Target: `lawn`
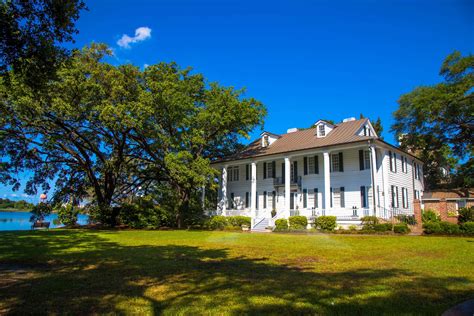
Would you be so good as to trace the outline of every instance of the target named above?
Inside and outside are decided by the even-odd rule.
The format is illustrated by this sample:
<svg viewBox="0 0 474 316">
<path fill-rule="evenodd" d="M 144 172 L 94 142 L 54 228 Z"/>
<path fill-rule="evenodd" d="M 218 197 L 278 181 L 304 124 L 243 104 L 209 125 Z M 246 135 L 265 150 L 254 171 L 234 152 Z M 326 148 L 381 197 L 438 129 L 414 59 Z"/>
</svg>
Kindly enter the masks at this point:
<svg viewBox="0 0 474 316">
<path fill-rule="evenodd" d="M 207 314 L 304 314 L 439 314 L 456 303 L 474 297 L 474 238 L 315 235 L 253 234 L 224 232 L 160 231 L 114 231 L 52 230 L 31 232 L 0 232 L 0 313 L 63 313 L 80 314 L 88 313 Z"/>
</svg>

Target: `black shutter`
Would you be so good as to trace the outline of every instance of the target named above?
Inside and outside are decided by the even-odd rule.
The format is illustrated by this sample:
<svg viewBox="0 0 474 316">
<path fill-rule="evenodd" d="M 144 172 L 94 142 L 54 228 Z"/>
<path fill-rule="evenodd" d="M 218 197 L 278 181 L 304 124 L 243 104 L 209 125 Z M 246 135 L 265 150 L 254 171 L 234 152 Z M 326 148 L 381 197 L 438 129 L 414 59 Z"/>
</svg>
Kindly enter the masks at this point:
<svg viewBox="0 0 474 316">
<path fill-rule="evenodd" d="M 333 189 L 331 186 L 330 191 L 330 206 L 332 209 L 333 205 Z"/>
<path fill-rule="evenodd" d="M 245 205 L 246 208 L 250 207 L 249 206 L 249 192 L 246 192 Z"/>
<path fill-rule="evenodd" d="M 297 182 L 298 172 L 297 165 L 297 161 L 294 161 L 294 181 Z"/>
<path fill-rule="evenodd" d="M 393 171 L 393 160 L 392 153 L 393 152 L 389 151 L 389 157 L 390 167 L 390 171 L 394 172 Z"/>
<path fill-rule="evenodd" d="M 343 154 L 341 151 L 339 154 L 339 171 L 342 172 L 344 171 L 343 162 Z"/>
<path fill-rule="evenodd" d="M 274 160 L 272 163 L 272 178 L 275 178 L 276 176 L 276 163 Z"/>
<path fill-rule="evenodd" d="M 268 163 L 264 162 L 263 167 L 263 179 L 266 179 L 267 177 L 267 164 Z"/>
<path fill-rule="evenodd" d="M 314 158 L 314 162 L 315 174 L 319 174 L 319 156 L 315 156 Z"/>
<path fill-rule="evenodd" d="M 308 162 L 307 157 L 304 157 L 304 175 L 307 175 L 308 173 Z"/>
<path fill-rule="evenodd" d="M 267 207 L 267 191 L 264 191 L 263 197 L 264 195 L 263 208 L 266 209 Z"/>
<path fill-rule="evenodd" d="M 282 163 L 282 173 L 281 180 L 282 178 L 282 183 L 284 183 L 285 179 L 285 163 Z"/>
<path fill-rule="evenodd" d="M 343 209 L 345 206 L 345 199 L 344 195 L 345 189 L 346 188 L 342 187 L 340 189 L 340 205 Z"/>
<path fill-rule="evenodd" d="M 249 178 L 249 169 L 250 165 L 248 163 L 246 166 L 246 179 L 248 182 Z"/>
<path fill-rule="evenodd" d="M 303 208 L 307 208 L 307 189 L 303 189 Z"/>
<path fill-rule="evenodd" d="M 359 150 L 359 160 L 360 170 L 364 170 L 364 152 L 363 150 Z"/>
<path fill-rule="evenodd" d="M 314 207 L 317 208 L 318 208 L 318 189 L 316 188 L 314 188 Z"/>
<path fill-rule="evenodd" d="M 361 186 L 360 188 L 361 200 L 361 207 L 364 208 L 366 207 L 365 192 L 365 186 Z"/>
</svg>

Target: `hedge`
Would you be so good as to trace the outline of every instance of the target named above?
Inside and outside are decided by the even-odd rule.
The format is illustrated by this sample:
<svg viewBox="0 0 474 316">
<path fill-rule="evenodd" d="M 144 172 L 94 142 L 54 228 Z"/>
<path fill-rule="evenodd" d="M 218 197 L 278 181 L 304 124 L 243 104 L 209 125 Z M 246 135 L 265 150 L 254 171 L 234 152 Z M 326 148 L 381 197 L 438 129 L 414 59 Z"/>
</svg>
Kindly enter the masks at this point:
<svg viewBox="0 0 474 316">
<path fill-rule="evenodd" d="M 474 221 L 469 221 L 471 222 L 466 222 L 461 225 L 461 230 L 464 234 L 473 235 L 474 235 Z"/>
<path fill-rule="evenodd" d="M 288 229 L 288 220 L 286 219 L 277 219 L 275 222 L 275 231 L 287 231 Z"/>
<path fill-rule="evenodd" d="M 288 220 L 289 224 L 289 228 L 293 230 L 302 230 L 307 228 L 308 221 L 307 220 L 306 216 L 290 216 Z"/>
<path fill-rule="evenodd" d="M 393 226 L 393 231 L 396 233 L 402 234 L 406 234 L 410 232 L 410 230 L 407 224 L 405 223 L 401 223 Z"/>
<path fill-rule="evenodd" d="M 373 229 L 377 232 L 382 232 L 391 231 L 392 229 L 392 225 L 389 223 L 385 223 L 381 224 L 375 224 L 373 227 Z"/>
<path fill-rule="evenodd" d="M 460 224 L 468 222 L 474 222 L 474 207 L 470 207 L 468 208 L 467 207 L 459 209 L 458 214 L 458 223 Z"/>
<path fill-rule="evenodd" d="M 251 218 L 246 216 L 229 216 L 231 217 L 227 217 L 229 225 L 232 226 L 236 227 L 240 227 L 243 225 L 251 226 Z"/>
<path fill-rule="evenodd" d="M 316 218 L 315 224 L 316 228 L 317 228 L 324 231 L 333 231 L 336 227 L 336 216 L 320 216 Z"/>
<path fill-rule="evenodd" d="M 440 223 L 441 231 L 445 234 L 452 235 L 456 234 L 460 234 L 460 229 L 459 225 L 453 223 L 447 222 L 442 222 Z"/>
<path fill-rule="evenodd" d="M 364 230 L 374 230 L 376 225 L 379 223 L 378 218 L 375 216 L 365 216 L 361 218 L 361 222 Z"/>
</svg>

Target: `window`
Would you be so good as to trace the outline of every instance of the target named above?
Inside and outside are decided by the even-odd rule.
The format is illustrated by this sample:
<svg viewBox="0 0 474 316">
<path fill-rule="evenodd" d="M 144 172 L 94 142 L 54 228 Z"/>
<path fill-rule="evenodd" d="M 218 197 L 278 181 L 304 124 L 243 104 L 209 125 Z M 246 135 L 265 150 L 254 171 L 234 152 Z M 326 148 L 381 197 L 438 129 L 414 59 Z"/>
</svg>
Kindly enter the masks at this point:
<svg viewBox="0 0 474 316">
<path fill-rule="evenodd" d="M 399 198 L 398 187 L 392 185 L 391 187 L 392 203 L 392 207 L 394 208 L 398 208 L 399 206 Z"/>
<path fill-rule="evenodd" d="M 247 182 L 250 178 L 250 165 L 248 164 L 246 164 L 246 180 Z"/>
<path fill-rule="evenodd" d="M 319 172 L 318 160 L 318 156 L 311 156 L 309 157 L 304 157 L 304 173 L 305 175 L 310 174 L 318 174 Z"/>
<path fill-rule="evenodd" d="M 269 137 L 268 135 L 264 135 L 263 138 L 263 147 L 268 147 L 269 145 Z"/>
<path fill-rule="evenodd" d="M 314 174 L 314 159 L 315 161 L 314 157 L 308 157 L 308 170 L 309 174 Z"/>
<path fill-rule="evenodd" d="M 338 172 L 336 171 L 343 172 L 343 152 L 336 154 L 331 154 L 331 171 L 334 172 Z"/>
<path fill-rule="evenodd" d="M 393 153 L 394 170 L 394 173 L 397 173 L 397 162 L 396 153 Z"/>
<path fill-rule="evenodd" d="M 457 201 L 457 207 L 458 209 L 465 208 L 467 203 L 468 202 L 464 199 L 461 199 Z"/>
<path fill-rule="evenodd" d="M 307 189 L 303 189 L 303 208 L 307 208 Z"/>
<path fill-rule="evenodd" d="M 407 165 L 407 158 L 402 156 L 401 158 L 402 166 L 402 172 L 406 173 L 408 172 Z"/>
<path fill-rule="evenodd" d="M 391 151 L 389 151 L 389 158 L 390 170 L 392 173 L 394 169 L 393 168 L 393 156 Z"/>
<path fill-rule="evenodd" d="M 233 167 L 229 167 L 228 170 L 228 181 L 232 182 L 233 181 L 239 181 L 239 167 L 237 166 Z"/>
<path fill-rule="evenodd" d="M 267 170 L 266 174 L 267 178 L 273 178 L 274 176 L 274 162 L 271 162 L 267 163 Z"/>
<path fill-rule="evenodd" d="M 233 181 L 239 181 L 239 167 L 234 167 L 233 170 Z"/>
<path fill-rule="evenodd" d="M 340 206 L 341 208 L 345 208 L 345 197 L 344 192 L 345 194 L 345 189 L 346 188 L 342 187 L 340 189 Z"/>
<path fill-rule="evenodd" d="M 246 192 L 245 197 L 245 208 L 249 208 L 249 192 Z"/>
<path fill-rule="evenodd" d="M 419 190 L 414 190 L 414 193 L 415 199 L 420 200 L 420 194 Z"/>
<path fill-rule="evenodd" d="M 316 188 L 314 188 L 314 208 L 318 208 L 319 207 L 318 204 L 319 204 L 318 201 L 318 189 Z"/>
<path fill-rule="evenodd" d="M 365 169 L 370 169 L 370 151 L 366 150 L 368 151 L 364 151 L 364 159 Z"/>
<path fill-rule="evenodd" d="M 370 155 L 370 151 L 366 150 L 367 151 L 361 150 L 359 150 L 359 160 L 360 170 L 370 169 L 370 162 L 371 158 Z"/>
<path fill-rule="evenodd" d="M 325 126 L 322 124 L 321 123 L 318 127 L 318 132 L 320 137 L 324 137 L 325 135 Z"/>
<path fill-rule="evenodd" d="M 403 208 L 408 208 L 408 192 L 407 188 L 402 188 L 402 204 Z"/>
<path fill-rule="evenodd" d="M 381 186 L 377 185 L 377 206 L 380 207 L 380 187 Z"/>
<path fill-rule="evenodd" d="M 230 208 L 233 209 L 235 205 L 234 194 L 235 193 L 231 193 L 230 198 Z"/>
<path fill-rule="evenodd" d="M 263 194 L 263 208 L 266 209 L 267 207 L 267 191 L 264 191 Z"/>
</svg>

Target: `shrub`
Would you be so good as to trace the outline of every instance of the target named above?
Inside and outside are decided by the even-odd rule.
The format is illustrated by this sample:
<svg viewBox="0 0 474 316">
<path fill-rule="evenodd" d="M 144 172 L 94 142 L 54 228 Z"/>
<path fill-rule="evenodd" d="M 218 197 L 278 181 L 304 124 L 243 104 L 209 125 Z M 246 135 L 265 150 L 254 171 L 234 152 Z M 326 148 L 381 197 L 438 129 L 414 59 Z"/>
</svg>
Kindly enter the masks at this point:
<svg viewBox="0 0 474 316">
<path fill-rule="evenodd" d="M 351 231 L 356 231 L 357 230 L 357 226 L 355 225 L 351 225 L 347 228 Z"/>
<path fill-rule="evenodd" d="M 45 217 L 45 216 L 49 215 L 52 211 L 51 205 L 41 202 L 40 203 L 34 206 L 31 212 L 30 222 L 43 221 Z"/>
<path fill-rule="evenodd" d="M 138 199 L 132 203 L 123 204 L 121 208 L 119 217 L 122 223 L 132 228 L 146 228 L 151 229 L 166 226 L 170 223 L 172 216 L 163 208 L 155 203 L 152 197 L 146 196 Z"/>
<path fill-rule="evenodd" d="M 66 206 L 61 206 L 59 210 L 58 211 L 58 218 L 59 222 L 66 226 L 72 226 L 76 224 L 77 222 L 78 215 L 79 211 L 78 208 L 74 208 L 71 204 L 67 204 Z"/>
<path fill-rule="evenodd" d="M 410 232 L 410 229 L 409 229 L 407 224 L 405 223 L 401 223 L 393 226 L 393 229 L 395 233 L 402 234 L 406 234 Z"/>
<path fill-rule="evenodd" d="M 460 234 L 460 227 L 456 224 L 448 222 L 441 222 L 440 225 L 442 233 L 450 235 L 459 234 Z"/>
<path fill-rule="evenodd" d="M 395 217 L 402 223 L 405 223 L 409 225 L 416 225 L 417 223 L 414 215 L 408 215 L 402 214 Z"/>
<path fill-rule="evenodd" d="M 275 231 L 287 231 L 288 229 L 288 220 L 286 219 L 277 219 L 275 222 Z"/>
<path fill-rule="evenodd" d="M 336 227 L 336 216 L 320 216 L 319 218 L 318 216 L 315 222 L 315 226 L 321 230 L 326 231 L 333 231 Z"/>
<path fill-rule="evenodd" d="M 251 226 L 251 219 L 250 217 L 242 216 L 229 216 L 231 217 L 227 217 L 228 222 L 230 226 L 236 227 L 240 228 L 243 225 Z"/>
<path fill-rule="evenodd" d="M 289 219 L 289 225 L 290 229 L 295 230 L 302 230 L 307 228 L 307 226 L 308 222 L 306 217 L 304 216 L 290 216 Z"/>
<path fill-rule="evenodd" d="M 427 222 L 423 224 L 423 229 L 425 234 L 438 234 L 442 232 L 442 230 L 439 222 Z"/>
<path fill-rule="evenodd" d="M 472 222 L 466 222 L 464 223 L 460 226 L 462 233 L 470 235 L 474 235 L 474 221 L 470 221 Z"/>
<path fill-rule="evenodd" d="M 433 211 L 434 210 L 427 210 L 423 211 L 422 216 L 422 221 L 423 223 L 432 222 L 440 222 L 441 220 L 438 214 Z"/>
<path fill-rule="evenodd" d="M 463 224 L 461 223 L 470 222 L 474 222 L 474 207 L 466 207 L 458 210 L 458 223 Z"/>
<path fill-rule="evenodd" d="M 365 216 L 361 218 L 361 221 L 363 225 L 363 229 L 366 230 L 373 230 L 375 226 L 375 225 L 379 223 L 378 218 L 375 216 Z"/>
<path fill-rule="evenodd" d="M 385 223 L 381 224 L 375 224 L 373 227 L 373 229 L 377 232 L 382 232 L 391 231 L 392 229 L 392 225 L 388 223 Z"/>
<path fill-rule="evenodd" d="M 207 227 L 212 230 L 224 230 L 228 225 L 229 227 L 229 223 L 226 217 L 224 216 L 218 215 L 210 218 L 207 224 Z"/>
</svg>

